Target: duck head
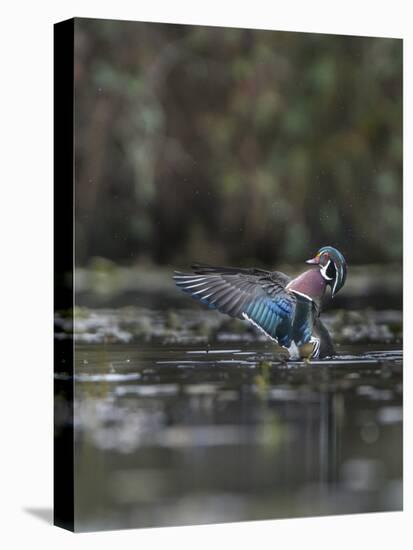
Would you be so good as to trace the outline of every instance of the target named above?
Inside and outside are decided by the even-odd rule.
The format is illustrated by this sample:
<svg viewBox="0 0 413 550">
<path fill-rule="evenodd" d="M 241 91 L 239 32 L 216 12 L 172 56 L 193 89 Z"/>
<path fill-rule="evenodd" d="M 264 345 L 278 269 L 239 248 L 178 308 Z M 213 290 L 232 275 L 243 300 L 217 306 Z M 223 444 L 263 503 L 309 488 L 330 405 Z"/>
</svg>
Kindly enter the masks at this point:
<svg viewBox="0 0 413 550">
<path fill-rule="evenodd" d="M 306 263 L 318 265 L 322 276 L 331 288 L 331 294 L 333 298 L 344 285 L 346 279 L 347 269 L 347 264 L 342 254 L 336 249 L 330 246 L 325 246 L 320 249 L 314 258 L 306 261 Z"/>
</svg>

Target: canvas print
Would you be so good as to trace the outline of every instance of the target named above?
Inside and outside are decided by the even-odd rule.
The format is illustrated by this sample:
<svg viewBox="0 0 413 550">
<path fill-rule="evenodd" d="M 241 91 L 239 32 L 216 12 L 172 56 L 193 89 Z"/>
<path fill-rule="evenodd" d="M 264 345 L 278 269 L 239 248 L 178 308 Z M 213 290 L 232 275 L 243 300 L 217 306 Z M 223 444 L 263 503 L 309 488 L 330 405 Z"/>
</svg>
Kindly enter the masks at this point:
<svg viewBox="0 0 413 550">
<path fill-rule="evenodd" d="M 67 240 L 55 243 L 56 280 L 55 407 L 55 524 L 77 531 L 172 526 L 402 510 L 402 343 L 402 41 L 398 39 L 76 18 L 55 27 L 55 230 Z"/>
</svg>

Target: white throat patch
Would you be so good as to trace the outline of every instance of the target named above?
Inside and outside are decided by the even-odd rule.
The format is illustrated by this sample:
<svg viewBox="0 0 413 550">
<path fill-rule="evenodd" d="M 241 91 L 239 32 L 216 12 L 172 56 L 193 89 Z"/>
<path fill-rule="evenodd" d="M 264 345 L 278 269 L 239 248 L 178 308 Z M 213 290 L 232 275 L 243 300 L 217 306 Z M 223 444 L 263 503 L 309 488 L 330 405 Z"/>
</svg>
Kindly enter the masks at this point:
<svg viewBox="0 0 413 550">
<path fill-rule="evenodd" d="M 326 265 L 321 267 L 320 270 L 322 275 L 325 280 L 330 281 L 334 279 L 332 277 L 328 277 L 327 272 L 327 270 L 331 262 L 331 260 L 329 260 Z"/>
</svg>

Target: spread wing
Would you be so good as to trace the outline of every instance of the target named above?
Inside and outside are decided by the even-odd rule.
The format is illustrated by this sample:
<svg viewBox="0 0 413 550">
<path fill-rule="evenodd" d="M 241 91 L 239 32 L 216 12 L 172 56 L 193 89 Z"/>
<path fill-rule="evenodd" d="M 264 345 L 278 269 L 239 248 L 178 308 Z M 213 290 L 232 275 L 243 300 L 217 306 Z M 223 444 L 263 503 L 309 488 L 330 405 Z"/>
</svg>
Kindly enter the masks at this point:
<svg viewBox="0 0 413 550">
<path fill-rule="evenodd" d="M 254 268 L 248 269 L 215 267 L 196 264 L 192 268 L 194 273 L 186 273 L 176 272 L 174 278 L 176 285 L 194 298 L 210 307 L 230 316 L 248 320 L 281 345 L 289 346 L 293 337 L 296 312 L 302 311 L 300 324 L 304 323 L 305 312 L 302 308 L 300 298 L 284 290 L 290 278 L 281 272 L 271 272 Z M 308 338 L 311 338 L 312 320 Z"/>
</svg>

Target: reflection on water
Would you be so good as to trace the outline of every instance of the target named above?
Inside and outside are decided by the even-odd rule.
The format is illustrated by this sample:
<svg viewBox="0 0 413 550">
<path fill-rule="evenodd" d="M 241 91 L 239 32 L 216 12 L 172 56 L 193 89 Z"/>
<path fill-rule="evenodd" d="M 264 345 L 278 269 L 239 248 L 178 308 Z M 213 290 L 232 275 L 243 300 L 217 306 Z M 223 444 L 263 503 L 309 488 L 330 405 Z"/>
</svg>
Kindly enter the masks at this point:
<svg viewBox="0 0 413 550">
<path fill-rule="evenodd" d="M 76 351 L 75 416 L 76 457 L 76 530 L 91 530 L 220 522 L 402 509 L 402 354 L 395 346 L 349 345 L 336 360 L 289 364 L 274 355 L 271 343 L 255 342 L 232 346 L 216 341 L 212 346 L 167 344 L 78 344 Z"/>
</svg>

